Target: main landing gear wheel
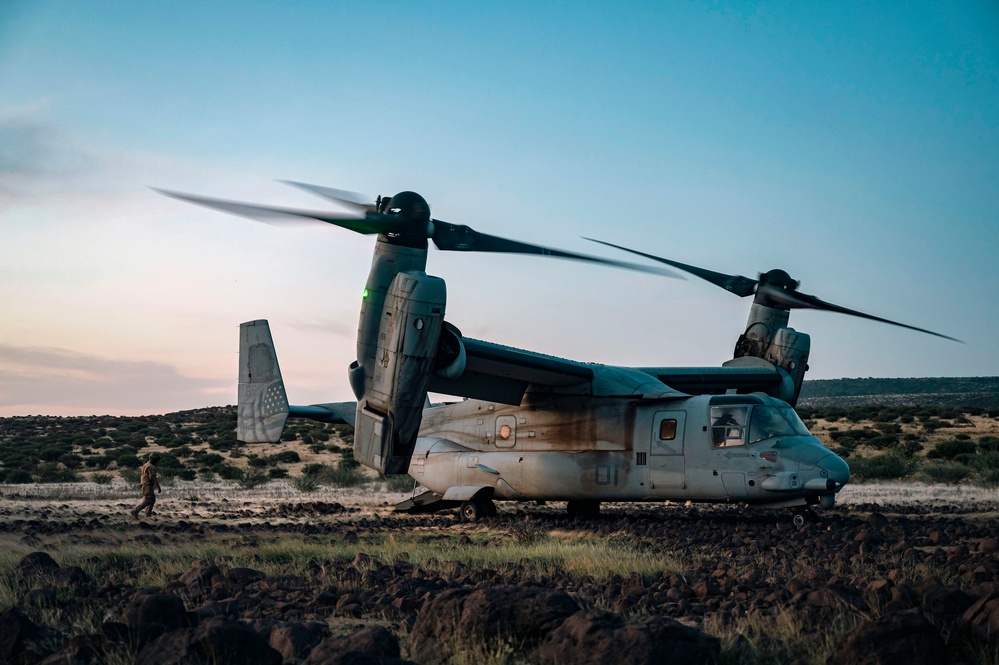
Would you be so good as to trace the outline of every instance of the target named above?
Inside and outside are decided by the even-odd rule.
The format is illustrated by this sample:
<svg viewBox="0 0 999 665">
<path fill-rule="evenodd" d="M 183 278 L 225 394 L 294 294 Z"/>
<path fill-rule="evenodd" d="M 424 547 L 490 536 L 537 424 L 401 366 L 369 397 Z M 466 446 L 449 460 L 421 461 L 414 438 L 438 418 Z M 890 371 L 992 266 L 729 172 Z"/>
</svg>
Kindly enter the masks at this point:
<svg viewBox="0 0 999 665">
<path fill-rule="evenodd" d="M 494 517 L 497 512 L 494 502 L 488 499 L 473 498 L 469 501 L 463 502 L 459 508 L 459 515 L 463 522 L 475 522 L 488 517 Z"/>
<path fill-rule="evenodd" d="M 600 502 L 593 500 L 569 500 L 567 503 L 567 515 L 571 518 L 579 517 L 585 519 L 592 519 L 598 517 L 600 512 Z"/>
</svg>

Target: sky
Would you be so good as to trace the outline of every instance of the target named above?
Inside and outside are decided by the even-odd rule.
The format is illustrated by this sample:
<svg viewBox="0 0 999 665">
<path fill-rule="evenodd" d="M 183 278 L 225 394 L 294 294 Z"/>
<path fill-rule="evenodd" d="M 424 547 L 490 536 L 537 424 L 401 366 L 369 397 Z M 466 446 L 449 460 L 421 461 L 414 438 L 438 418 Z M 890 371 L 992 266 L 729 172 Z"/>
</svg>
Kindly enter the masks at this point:
<svg viewBox="0 0 999 665">
<path fill-rule="evenodd" d="M 801 282 L 801 290 L 837 304 L 959 338 L 963 344 L 847 316 L 794 310 L 790 325 L 811 335 L 810 378 L 999 376 L 999 6 L 991 0 L 892 3 L 670 2 L 134 2 L 7 0 L 0 11 L 0 415 L 154 414 L 236 402 L 238 323 L 268 318 L 292 403 L 353 400 L 346 378 L 374 238 L 319 223 L 289 226 L 263 224 L 164 198 L 149 187 L 276 205 L 336 211 L 336 206 L 276 181 L 284 178 L 383 196 L 410 189 L 428 199 L 434 217 L 504 237 L 627 261 L 629 257 L 581 238 L 597 238 L 706 268 L 750 277 L 779 266 Z M 557 260 L 431 250 L 427 271 L 447 280 L 447 317 L 464 335 L 578 360 L 634 366 L 716 366 L 728 360 L 751 304 L 708 284 Z"/>
</svg>

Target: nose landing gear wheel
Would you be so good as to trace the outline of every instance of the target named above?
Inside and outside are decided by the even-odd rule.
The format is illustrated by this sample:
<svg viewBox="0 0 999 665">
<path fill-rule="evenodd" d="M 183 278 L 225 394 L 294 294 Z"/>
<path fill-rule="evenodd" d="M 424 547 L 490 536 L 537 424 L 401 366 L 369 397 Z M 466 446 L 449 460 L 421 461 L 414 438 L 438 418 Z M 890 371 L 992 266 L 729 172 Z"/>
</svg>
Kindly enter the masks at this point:
<svg viewBox="0 0 999 665">
<path fill-rule="evenodd" d="M 792 516 L 792 523 L 797 528 L 801 528 L 808 522 L 815 523 L 819 521 L 818 515 L 810 508 L 796 509 Z"/>
</svg>

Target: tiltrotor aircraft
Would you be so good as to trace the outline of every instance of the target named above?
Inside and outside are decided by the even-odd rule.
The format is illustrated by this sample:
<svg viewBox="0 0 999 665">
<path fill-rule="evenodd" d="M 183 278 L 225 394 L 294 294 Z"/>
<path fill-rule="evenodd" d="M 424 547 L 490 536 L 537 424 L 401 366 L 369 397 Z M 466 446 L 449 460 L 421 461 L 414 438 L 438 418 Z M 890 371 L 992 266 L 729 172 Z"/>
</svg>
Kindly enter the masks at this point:
<svg viewBox="0 0 999 665">
<path fill-rule="evenodd" d="M 426 491 L 405 503 L 413 512 L 458 507 L 461 517 L 470 521 L 496 514 L 495 501 L 566 501 L 570 515 L 597 515 L 601 502 L 642 501 L 739 502 L 756 506 L 793 509 L 796 525 L 814 517 L 814 506 L 830 507 L 850 476 L 849 465 L 811 435 L 794 410 L 807 366 L 810 337 L 787 326 L 793 308 L 823 309 L 911 327 L 837 306 L 797 291 L 798 283 L 782 270 L 770 270 L 757 280 L 718 273 L 647 254 L 634 252 L 708 280 L 740 296 L 755 295 L 747 326 L 736 345 L 734 357 L 720 367 L 620 367 L 568 360 L 465 337 L 445 317 L 447 299 L 444 279 L 426 274 L 429 239 L 441 250 L 537 254 L 670 274 L 666 269 L 639 266 L 512 241 L 431 218 L 429 205 L 420 195 L 407 191 L 369 203 L 355 193 L 299 183 L 289 183 L 354 209 L 355 216 L 269 207 L 163 191 L 174 198 L 253 218 L 311 218 L 378 238 L 363 296 L 357 338 L 357 358 L 347 372 L 357 402 L 289 406 L 267 320 L 244 322 L 240 327 L 238 406 L 238 440 L 249 443 L 279 442 L 289 416 L 354 425 L 354 459 L 384 474 L 410 474 Z M 428 392 L 465 398 L 451 403 L 430 406 Z"/>
</svg>

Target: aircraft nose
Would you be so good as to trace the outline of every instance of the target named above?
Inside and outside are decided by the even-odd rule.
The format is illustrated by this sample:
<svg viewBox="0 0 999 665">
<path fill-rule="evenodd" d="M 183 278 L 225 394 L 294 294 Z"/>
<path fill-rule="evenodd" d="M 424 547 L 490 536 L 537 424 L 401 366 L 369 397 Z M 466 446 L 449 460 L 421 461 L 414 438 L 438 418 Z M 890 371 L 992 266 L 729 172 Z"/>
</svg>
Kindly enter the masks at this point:
<svg viewBox="0 0 999 665">
<path fill-rule="evenodd" d="M 834 481 L 839 486 L 845 485 L 849 481 L 850 475 L 850 470 L 848 464 L 840 456 L 831 454 L 819 461 L 818 465 L 822 470 L 826 471 L 828 479 Z"/>
</svg>

